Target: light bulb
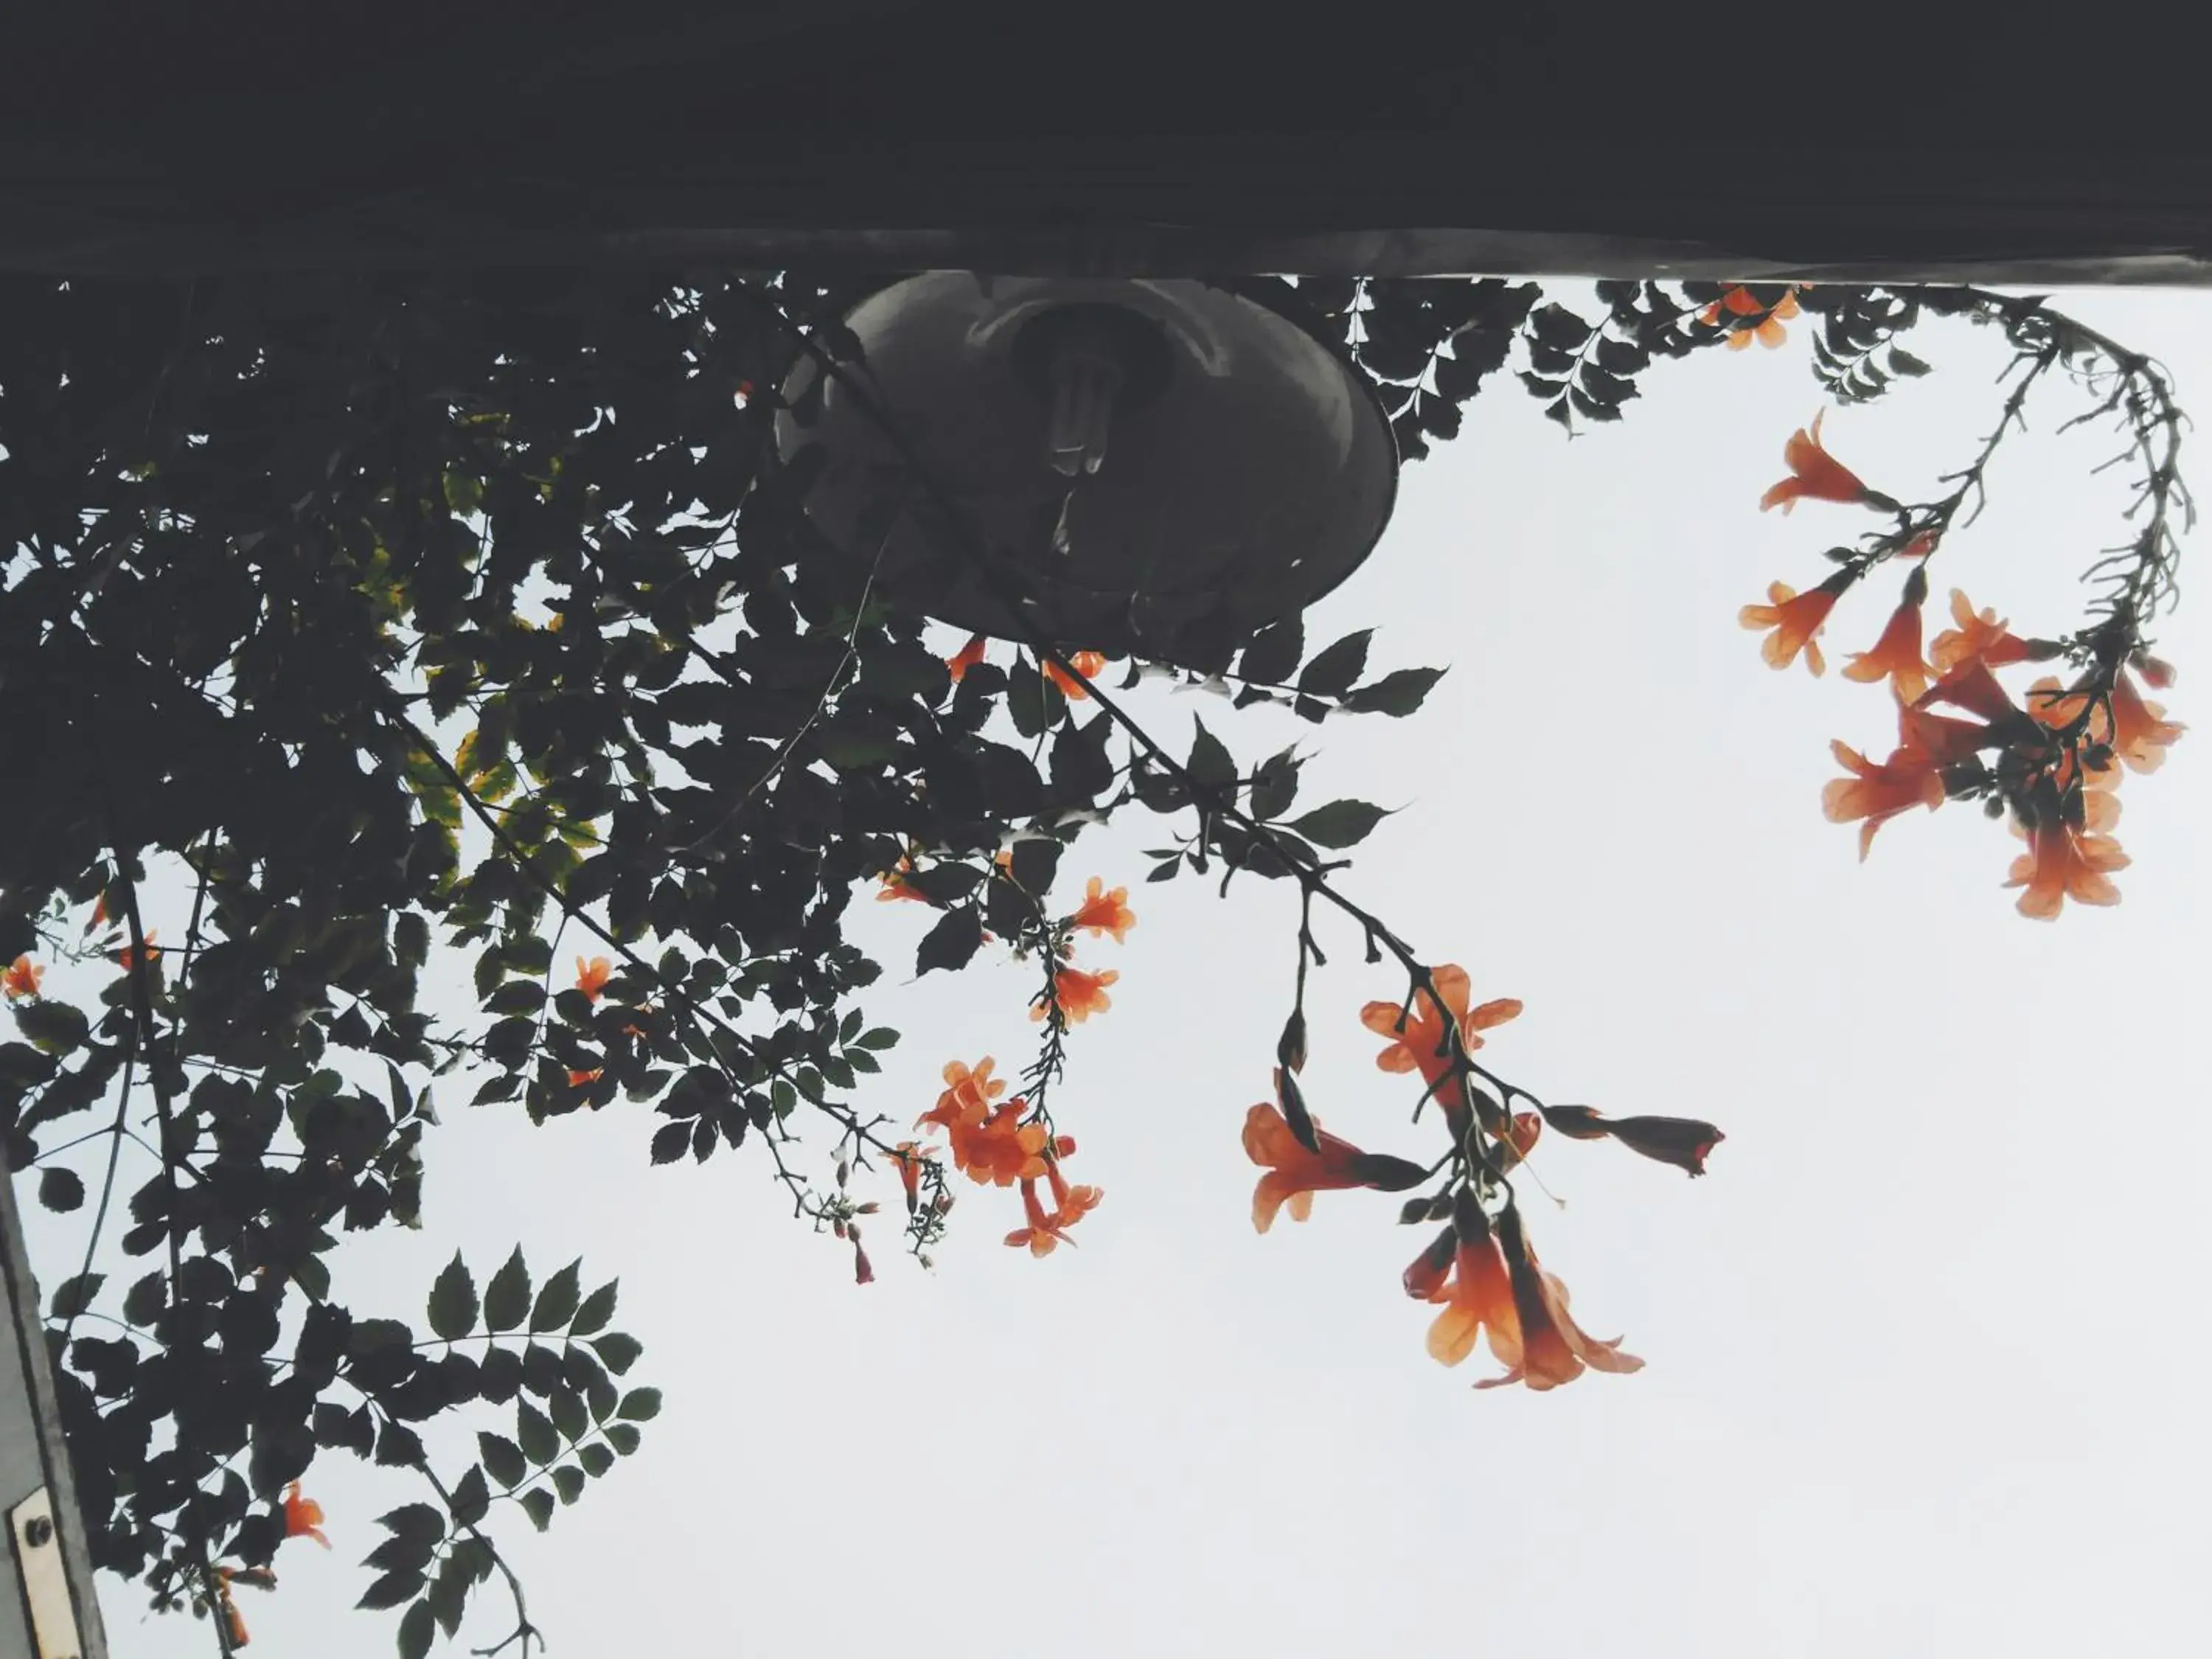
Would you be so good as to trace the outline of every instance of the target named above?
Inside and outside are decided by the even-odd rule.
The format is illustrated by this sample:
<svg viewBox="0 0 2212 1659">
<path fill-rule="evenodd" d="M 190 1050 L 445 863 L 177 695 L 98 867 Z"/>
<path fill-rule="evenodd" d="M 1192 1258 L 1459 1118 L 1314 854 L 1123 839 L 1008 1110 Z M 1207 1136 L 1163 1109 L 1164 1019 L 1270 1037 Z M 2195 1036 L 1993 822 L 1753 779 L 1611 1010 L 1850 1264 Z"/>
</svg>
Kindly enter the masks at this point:
<svg viewBox="0 0 2212 1659">
<path fill-rule="evenodd" d="M 1103 462 L 1114 403 L 1123 384 L 1123 371 L 1117 358 L 1103 341 L 1073 333 L 1056 343 L 1050 360 L 1048 449 L 1051 465 L 1066 477 L 1097 473 Z"/>
</svg>

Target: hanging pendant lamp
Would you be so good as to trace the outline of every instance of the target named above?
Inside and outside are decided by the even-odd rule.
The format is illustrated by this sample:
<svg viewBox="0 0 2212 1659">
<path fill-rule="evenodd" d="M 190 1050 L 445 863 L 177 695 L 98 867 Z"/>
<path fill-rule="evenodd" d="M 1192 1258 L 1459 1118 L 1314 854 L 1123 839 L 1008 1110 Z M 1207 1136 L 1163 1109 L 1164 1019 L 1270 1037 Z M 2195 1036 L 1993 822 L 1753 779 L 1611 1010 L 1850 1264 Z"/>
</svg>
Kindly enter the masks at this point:
<svg viewBox="0 0 2212 1659">
<path fill-rule="evenodd" d="M 1218 669 L 1232 645 L 1261 625 L 1297 613 L 1340 583 L 1371 550 L 1394 506 L 1398 460 L 1387 416 L 1367 379 L 1295 322 L 1254 301 L 1192 279 L 981 278 L 966 272 L 933 272 L 902 280 L 861 301 L 846 319 L 864 354 L 851 373 L 863 397 L 803 360 L 787 379 L 776 432 L 784 457 L 818 442 L 825 458 L 806 511 L 842 555 L 873 571 L 878 590 L 899 605 L 975 633 L 1023 640 L 1034 631 L 1059 644 Z M 910 442 L 928 483 L 917 483 L 899 446 L 865 403 L 884 411 Z M 948 531 L 932 489 L 957 505 L 964 531 Z M 980 540 L 994 574 L 976 568 Z"/>
</svg>

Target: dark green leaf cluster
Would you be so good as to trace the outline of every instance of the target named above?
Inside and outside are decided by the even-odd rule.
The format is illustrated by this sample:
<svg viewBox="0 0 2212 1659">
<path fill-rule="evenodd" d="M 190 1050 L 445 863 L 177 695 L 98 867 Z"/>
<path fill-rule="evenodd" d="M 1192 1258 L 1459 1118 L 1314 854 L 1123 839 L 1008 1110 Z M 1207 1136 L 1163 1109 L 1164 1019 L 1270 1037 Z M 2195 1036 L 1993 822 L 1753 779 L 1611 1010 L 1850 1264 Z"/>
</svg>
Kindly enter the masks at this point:
<svg viewBox="0 0 2212 1659">
<path fill-rule="evenodd" d="M 1799 300 L 1803 311 L 1820 323 L 1814 341 L 1816 377 L 1839 404 L 1872 402 L 1899 378 L 1917 378 L 1929 373 L 1929 366 L 1894 342 L 1919 321 L 1923 307 L 1917 293 L 1876 288 L 1821 287 L 1805 290 Z"/>
</svg>

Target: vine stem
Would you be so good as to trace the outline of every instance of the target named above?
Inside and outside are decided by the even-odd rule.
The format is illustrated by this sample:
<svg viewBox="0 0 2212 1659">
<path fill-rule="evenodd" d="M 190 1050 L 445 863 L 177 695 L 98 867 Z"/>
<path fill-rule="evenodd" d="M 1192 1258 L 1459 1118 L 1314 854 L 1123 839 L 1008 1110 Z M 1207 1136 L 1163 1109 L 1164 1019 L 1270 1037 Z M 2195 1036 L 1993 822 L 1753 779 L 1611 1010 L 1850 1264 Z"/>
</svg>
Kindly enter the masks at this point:
<svg viewBox="0 0 2212 1659">
<path fill-rule="evenodd" d="M 1230 822 L 1267 847 L 1296 876 L 1308 896 L 1321 897 L 1361 927 L 1368 942 L 1370 960 L 1378 960 L 1377 945 L 1396 959 L 1417 992 L 1426 994 L 1440 1016 L 1452 1065 L 1474 1120 L 1499 1131 L 1510 1123 L 1504 1106 L 1516 1096 L 1541 1108 L 1541 1103 L 1526 1091 L 1510 1085 L 1474 1061 L 1425 963 L 1382 920 L 1331 884 L 1313 856 L 1291 845 L 1235 805 L 1233 786 L 1226 800 L 1200 783 L 1103 687 L 1091 681 L 1089 695 L 1147 757 L 1184 785 L 1204 822 L 1208 816 Z M 945 490 L 902 427 L 811 334 L 781 310 L 777 317 L 820 374 L 834 379 L 896 449 L 912 476 L 959 537 L 963 551 L 996 592 L 1031 650 L 1073 676 L 1077 672 L 1066 652 L 1027 622 L 1021 599 L 988 556 L 963 507 Z M 1467 1085 L 1472 1077 L 1480 1077 L 1501 1091 L 1501 1103 L 1492 1103 Z M 1477 1152 L 1503 1186 L 1503 1177 L 1485 1146 Z"/>
</svg>

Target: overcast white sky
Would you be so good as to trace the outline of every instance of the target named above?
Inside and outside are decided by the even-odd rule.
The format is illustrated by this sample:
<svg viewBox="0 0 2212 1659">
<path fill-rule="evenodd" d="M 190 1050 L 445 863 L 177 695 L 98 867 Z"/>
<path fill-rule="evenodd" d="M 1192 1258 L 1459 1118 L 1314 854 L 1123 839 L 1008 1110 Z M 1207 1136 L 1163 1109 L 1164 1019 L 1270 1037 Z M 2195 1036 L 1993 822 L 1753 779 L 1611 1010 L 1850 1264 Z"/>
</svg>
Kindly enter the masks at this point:
<svg viewBox="0 0 2212 1659">
<path fill-rule="evenodd" d="M 1656 369 L 1625 424 L 1567 443 L 1509 381 L 1478 401 L 1462 439 L 1407 471 L 1397 519 L 1370 564 L 1309 621 L 1313 637 L 1375 624 L 1377 665 L 1454 664 L 1421 715 L 1322 728 L 1306 797 L 1361 794 L 1396 807 L 1346 882 L 1424 949 L 1528 1007 L 1486 1056 L 1549 1098 L 1717 1120 L 1729 1134 L 1700 1182 L 1605 1144 L 1547 1143 L 1536 1166 L 1565 1208 L 1531 1197 L 1530 1231 L 1587 1324 L 1650 1362 L 1545 1395 L 1469 1391 L 1487 1361 L 1438 1368 L 1396 1275 L 1424 1239 L 1382 1194 L 1323 1194 L 1312 1224 L 1253 1235 L 1241 1116 L 1264 1093 L 1291 965 L 1292 894 L 1278 886 L 1137 888 L 1130 942 L 1085 951 L 1122 970 L 1112 1011 L 1077 1030 L 1058 1113 L 1106 1204 L 1048 1261 L 1002 1248 L 1013 1198 L 967 1188 L 933 1274 L 880 1243 L 878 1284 L 856 1289 L 844 1250 L 793 1224 L 756 1158 L 650 1170 L 635 1111 L 530 1130 L 514 1109 L 448 1109 L 431 1146 L 426 1231 L 364 1249 L 355 1305 L 386 1286 L 405 1317 L 457 1243 L 484 1274 L 520 1240 L 542 1269 L 584 1255 L 588 1280 L 622 1275 L 622 1314 L 668 1405 L 642 1448 L 539 1539 L 511 1508 L 495 1512 L 556 1655 L 883 1653 L 987 1658 L 1459 1652 L 1729 1659 L 2201 1653 L 2208 1610 L 2203 1287 L 2212 1251 L 2197 1029 L 2209 988 L 2206 733 L 2212 591 L 2188 575 L 2163 650 L 2182 670 L 2172 712 L 2199 725 L 2163 772 L 2125 784 L 2124 905 L 2031 924 L 1999 888 L 2017 843 L 1966 807 L 1891 823 L 1866 866 L 1818 806 L 1832 738 L 1887 743 L 1885 690 L 1767 670 L 1735 613 L 1778 577 L 1808 587 L 1858 519 L 1823 504 L 1761 517 L 1786 435 L 1821 406 L 1802 322 L 1787 346 Z M 2037 633 L 2071 626 L 2077 573 L 2113 535 L 2102 434 L 2052 435 L 2076 395 L 2053 385 L 1996 464 L 1992 508 L 1929 572 Z M 351 1613 L 378 1513 L 418 1495 L 404 1475 L 328 1456 L 312 1475 L 337 1550 L 288 1546 L 276 1595 L 240 1596 L 260 1655 L 386 1656 L 396 1616 Z M 1912 344 L 1940 373 L 1826 423 L 1830 447 L 1878 488 L 1914 500 L 1971 453 L 1995 413 L 1993 340 L 1936 325 Z M 1026 1054 L 1026 968 L 878 986 L 868 1012 L 908 1032 L 868 1100 L 910 1115 L 930 1104 L 944 1061 Z M 1341 933 L 1313 994 L 1310 1096 L 1330 1127 L 1373 1148 L 1431 1156 L 1357 1009 L 1401 988 Z M 2212 401 L 2212 295 L 2081 295 L 2081 314 L 2169 362 L 2189 403 Z M 110 1589 L 109 1636 L 118 1655 L 209 1654 L 204 1626 L 143 1619 L 137 1593 Z M 1071 854 L 1063 878 L 1138 882 L 1159 831 L 1135 822 Z M 1839 610 L 1830 654 L 1870 645 L 1892 601 L 1888 578 Z M 926 912 L 860 906 L 889 962 L 907 963 Z M 1280 746 L 1278 723 L 1201 706 L 1244 760 Z M 47 1273 L 85 1217 L 33 1221 Z M 464 1642 L 495 1640 L 505 1610 L 489 1591 Z"/>
</svg>

